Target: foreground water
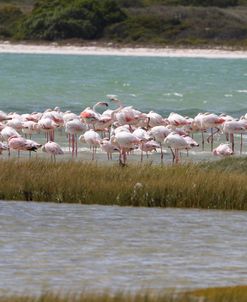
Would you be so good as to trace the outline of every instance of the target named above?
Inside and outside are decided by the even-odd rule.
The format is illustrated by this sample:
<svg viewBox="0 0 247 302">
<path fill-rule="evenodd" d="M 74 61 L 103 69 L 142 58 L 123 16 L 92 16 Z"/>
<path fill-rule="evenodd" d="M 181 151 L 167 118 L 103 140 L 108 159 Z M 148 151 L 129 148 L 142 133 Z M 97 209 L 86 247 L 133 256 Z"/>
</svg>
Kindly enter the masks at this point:
<svg viewBox="0 0 247 302">
<path fill-rule="evenodd" d="M 145 208 L 72 205 L 47 203 L 8 202 L 0 201 L 0 294 L 19 293 L 26 293 L 37 294 L 43 290 L 66 291 L 78 292 L 84 290 L 131 290 L 146 289 L 161 290 L 167 288 L 186 288 L 247 284 L 247 260 L 246 247 L 247 213 L 243 212 Z"/>
</svg>

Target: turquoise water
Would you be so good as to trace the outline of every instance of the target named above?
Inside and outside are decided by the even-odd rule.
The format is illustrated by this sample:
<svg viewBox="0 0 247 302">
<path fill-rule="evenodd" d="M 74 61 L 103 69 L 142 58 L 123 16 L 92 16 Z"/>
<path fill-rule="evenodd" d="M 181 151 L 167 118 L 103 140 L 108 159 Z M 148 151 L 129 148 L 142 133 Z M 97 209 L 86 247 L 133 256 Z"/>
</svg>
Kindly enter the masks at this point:
<svg viewBox="0 0 247 302">
<path fill-rule="evenodd" d="M 123 101 L 124 105 L 132 105 L 137 109 L 146 112 L 154 110 L 166 116 L 169 112 L 174 111 L 192 116 L 202 111 L 223 112 L 231 114 L 237 117 L 247 112 L 247 59 L 219 59 L 185 58 L 139 57 L 101 56 L 52 55 L 22 54 L 0 54 L 0 110 L 20 113 L 44 110 L 51 107 L 60 106 L 62 110 L 71 110 L 76 113 L 81 112 L 86 106 L 90 106 L 100 100 L 107 100 L 106 94 L 115 94 Z"/>
</svg>

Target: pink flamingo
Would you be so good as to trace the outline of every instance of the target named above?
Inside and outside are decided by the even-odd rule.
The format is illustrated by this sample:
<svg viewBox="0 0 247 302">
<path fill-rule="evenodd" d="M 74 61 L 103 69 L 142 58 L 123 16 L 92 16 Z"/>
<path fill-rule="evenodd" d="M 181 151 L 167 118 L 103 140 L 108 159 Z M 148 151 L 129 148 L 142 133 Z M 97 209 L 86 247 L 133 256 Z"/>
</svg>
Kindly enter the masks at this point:
<svg viewBox="0 0 247 302">
<path fill-rule="evenodd" d="M 112 136 L 111 137 L 111 141 L 112 143 L 117 145 L 120 149 L 119 163 L 120 165 L 124 165 L 126 164 L 127 156 L 127 151 L 131 150 L 140 144 L 140 138 L 139 140 L 136 136 L 129 132 L 125 131 L 121 131 Z"/>
<path fill-rule="evenodd" d="M 206 129 L 210 128 L 211 130 L 211 134 L 208 136 L 207 141 L 209 142 L 211 139 L 211 151 L 213 151 L 213 139 L 214 135 L 220 131 L 220 130 L 219 126 L 223 124 L 225 121 L 224 117 L 216 115 L 217 114 L 211 113 L 207 113 L 203 114 L 201 119 L 202 127 L 202 128 Z M 213 129 L 216 128 L 216 130 L 214 133 Z"/>
<path fill-rule="evenodd" d="M 35 134 L 39 133 L 40 129 L 40 128 L 37 122 L 36 122 L 29 120 L 30 121 L 26 121 L 22 123 L 22 129 L 21 129 L 24 134 L 25 134 L 25 138 L 28 134 L 30 139 L 32 138 L 30 137 L 34 134 Z"/>
<path fill-rule="evenodd" d="M 120 152 L 120 149 L 116 146 L 113 144 L 112 143 L 108 138 L 103 138 L 100 143 L 101 147 L 101 148 L 105 153 L 106 151 L 107 157 L 108 160 L 112 160 L 112 154 L 115 152 Z"/>
<path fill-rule="evenodd" d="M 172 127 L 180 127 L 188 125 L 190 125 L 190 120 L 177 113 L 171 112 L 167 119 L 169 123 Z"/>
<path fill-rule="evenodd" d="M 87 131 L 82 135 L 79 138 L 80 141 L 83 142 L 87 143 L 90 147 L 90 150 L 92 147 L 92 160 L 96 159 L 95 158 L 96 153 L 97 149 L 100 145 L 101 141 L 100 135 L 95 131 L 92 129 L 91 129 Z"/>
<path fill-rule="evenodd" d="M 8 145 L 10 149 L 19 151 L 18 152 L 18 157 L 20 157 L 20 151 L 34 151 L 34 152 L 38 151 L 36 150 L 41 147 L 41 144 L 38 143 L 32 140 L 29 140 L 24 138 L 20 136 L 11 136 L 8 140 Z M 31 156 L 31 152 L 30 152 L 30 156 Z"/>
<path fill-rule="evenodd" d="M 175 160 L 177 164 L 179 160 L 179 155 L 178 151 L 184 149 L 188 150 L 186 149 L 190 148 L 190 146 L 187 142 L 185 138 L 174 132 L 169 133 L 167 136 L 164 140 L 164 142 L 171 150 L 173 157 L 173 163 Z M 174 148 L 174 152 L 173 150 Z"/>
<path fill-rule="evenodd" d="M 94 124 L 100 119 L 101 114 L 96 111 L 96 108 L 99 106 L 108 106 L 108 103 L 104 102 L 98 102 L 93 106 L 92 110 L 90 107 L 85 108 L 80 114 L 80 118 L 87 124 L 92 125 L 94 128 Z"/>
<path fill-rule="evenodd" d="M 141 163 L 143 160 L 143 148 L 141 146 L 151 139 L 150 135 L 147 132 L 147 131 L 141 128 L 138 128 L 133 131 L 133 135 L 135 135 L 140 141 L 141 158 Z"/>
<path fill-rule="evenodd" d="M 160 144 L 161 154 L 161 164 L 163 161 L 163 155 L 164 157 L 162 145 L 164 141 L 164 140 L 171 131 L 168 127 L 164 126 L 160 125 L 162 126 L 156 126 L 154 127 L 148 132 L 151 137 L 157 142 Z"/>
<path fill-rule="evenodd" d="M 47 117 L 43 118 L 43 116 L 38 122 L 38 127 L 39 127 L 41 131 L 45 132 L 45 133 L 47 140 L 54 141 L 54 133 L 55 129 L 59 127 L 59 125 L 54 122 L 52 118 Z"/>
<path fill-rule="evenodd" d="M 148 140 L 150 141 L 143 142 L 140 146 L 141 151 L 146 153 L 147 159 L 148 157 L 148 152 L 157 151 L 157 148 L 160 148 L 160 143 L 159 145 L 156 141 L 152 140 Z"/>
<path fill-rule="evenodd" d="M 150 111 L 150 112 L 146 114 L 147 118 L 147 129 L 157 126 L 163 125 L 166 126 L 168 125 L 168 121 L 165 119 L 159 114 L 153 111 Z"/>
<path fill-rule="evenodd" d="M 228 156 L 233 155 L 234 153 L 232 149 L 230 148 L 229 144 L 223 143 L 218 146 L 218 147 L 213 150 L 213 155 Z"/>
<path fill-rule="evenodd" d="M 230 140 L 232 144 L 232 149 L 234 153 L 234 134 L 241 134 L 240 149 L 240 154 L 242 154 L 242 148 L 243 144 L 242 139 L 242 134 L 247 132 L 247 120 L 242 119 L 238 121 L 234 120 L 230 121 L 226 121 L 223 125 L 223 132 L 230 136 Z"/>
<path fill-rule="evenodd" d="M 70 136 L 72 139 L 72 158 L 74 155 L 77 156 L 78 149 L 77 142 L 77 135 L 87 130 L 87 126 L 78 119 L 74 119 L 69 121 L 65 124 L 65 132 L 68 133 L 69 137 L 69 148 L 70 146 Z"/>
<path fill-rule="evenodd" d="M 47 153 L 51 155 L 51 160 L 54 160 L 55 163 L 56 160 L 56 155 L 63 155 L 64 153 L 61 147 L 60 146 L 60 145 L 53 141 L 48 141 L 47 143 L 43 145 L 41 149 L 42 151 Z"/>
</svg>

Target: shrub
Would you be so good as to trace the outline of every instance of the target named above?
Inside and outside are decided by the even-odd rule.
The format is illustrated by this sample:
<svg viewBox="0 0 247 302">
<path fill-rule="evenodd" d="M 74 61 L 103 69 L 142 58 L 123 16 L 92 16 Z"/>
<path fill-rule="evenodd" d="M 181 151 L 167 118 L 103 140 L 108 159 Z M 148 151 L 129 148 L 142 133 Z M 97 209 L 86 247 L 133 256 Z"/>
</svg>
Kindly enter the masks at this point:
<svg viewBox="0 0 247 302">
<path fill-rule="evenodd" d="M 23 17 L 23 14 L 20 9 L 14 6 L 10 5 L 3 6 L 5 7 L 0 8 L 0 37 L 11 37 L 14 33 L 16 29 L 18 21 Z"/>
<path fill-rule="evenodd" d="M 21 30 L 24 38 L 31 39 L 40 39 L 51 40 L 75 38 L 90 39 L 95 39 L 101 37 L 104 29 L 107 25 L 124 20 L 126 16 L 114 0 L 75 0 L 71 1 L 57 0 L 53 1 L 45 0 L 41 0 L 36 3 L 30 16 L 28 16 L 22 25 Z"/>
</svg>

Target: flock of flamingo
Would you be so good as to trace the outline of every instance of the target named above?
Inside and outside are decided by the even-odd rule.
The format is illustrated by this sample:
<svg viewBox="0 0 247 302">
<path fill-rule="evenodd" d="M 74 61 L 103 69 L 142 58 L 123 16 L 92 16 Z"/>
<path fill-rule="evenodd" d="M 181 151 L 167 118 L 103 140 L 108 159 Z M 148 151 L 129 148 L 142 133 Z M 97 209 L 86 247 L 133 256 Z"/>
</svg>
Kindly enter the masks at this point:
<svg viewBox="0 0 247 302">
<path fill-rule="evenodd" d="M 63 112 L 58 107 L 41 112 L 36 112 L 24 114 L 10 113 L 6 113 L 0 110 L 0 154 L 7 151 L 9 156 L 13 150 L 17 151 L 19 157 L 21 151 L 28 151 L 31 157 L 31 151 L 36 151 L 39 149 L 51 155 L 51 158 L 55 160 L 56 155 L 65 153 L 59 144 L 55 142 L 55 133 L 59 130 L 65 133 L 68 139 L 69 151 L 73 157 L 77 157 L 78 151 L 78 142 L 88 144 L 92 152 L 92 161 L 96 156 L 96 150 L 100 147 L 107 155 L 108 160 L 111 160 L 113 152 L 119 152 L 119 165 L 125 165 L 127 160 L 127 156 L 136 149 L 140 149 L 141 155 L 140 161 L 143 161 L 143 154 L 148 154 L 159 149 L 161 162 L 163 162 L 164 154 L 164 148 L 169 148 L 172 154 L 173 162 L 177 163 L 180 159 L 180 151 L 199 147 L 199 143 L 192 138 L 195 133 L 201 133 L 201 148 L 204 150 L 205 143 L 209 143 L 211 148 L 212 154 L 216 155 L 227 156 L 234 154 L 235 150 L 234 135 L 236 134 L 240 135 L 240 154 L 242 154 L 243 148 L 243 134 L 247 134 L 247 113 L 239 119 L 224 114 L 218 115 L 214 113 L 199 113 L 193 118 L 183 116 L 177 113 L 172 112 L 166 119 L 156 112 L 152 111 L 145 113 L 135 109 L 131 106 L 124 106 L 120 100 L 114 95 L 108 95 L 109 101 L 117 109 L 107 109 L 109 104 L 106 102 L 98 102 L 92 107 L 85 108 L 79 115 L 69 111 Z M 217 134 L 224 135 L 225 142 L 214 148 L 214 136 Z M 32 140 L 32 135 L 39 135 L 44 132 L 46 139 L 44 144 Z M 97 111 L 99 107 L 104 108 L 103 114 Z"/>
</svg>

